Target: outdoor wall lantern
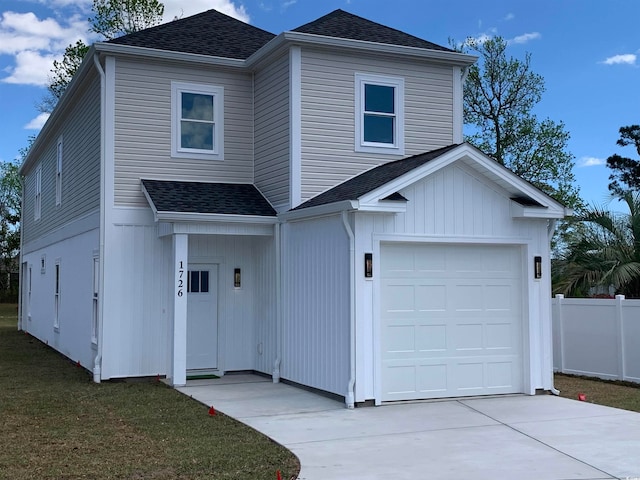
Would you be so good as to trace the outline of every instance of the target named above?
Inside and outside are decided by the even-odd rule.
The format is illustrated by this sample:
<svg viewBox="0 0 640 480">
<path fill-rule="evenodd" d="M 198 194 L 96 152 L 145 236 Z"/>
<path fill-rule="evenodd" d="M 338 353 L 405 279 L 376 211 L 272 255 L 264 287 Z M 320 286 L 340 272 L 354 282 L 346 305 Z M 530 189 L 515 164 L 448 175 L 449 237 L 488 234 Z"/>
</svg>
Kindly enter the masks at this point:
<svg viewBox="0 0 640 480">
<path fill-rule="evenodd" d="M 534 278 L 539 280 L 542 276 L 542 257 L 540 256 L 535 256 L 534 259 Z"/>
<path fill-rule="evenodd" d="M 372 278 L 373 276 L 373 268 L 372 253 L 365 253 L 364 256 L 364 274 L 365 278 Z"/>
<path fill-rule="evenodd" d="M 240 288 L 241 286 L 241 269 L 239 268 L 235 268 L 234 271 L 233 283 L 235 288 Z"/>
</svg>

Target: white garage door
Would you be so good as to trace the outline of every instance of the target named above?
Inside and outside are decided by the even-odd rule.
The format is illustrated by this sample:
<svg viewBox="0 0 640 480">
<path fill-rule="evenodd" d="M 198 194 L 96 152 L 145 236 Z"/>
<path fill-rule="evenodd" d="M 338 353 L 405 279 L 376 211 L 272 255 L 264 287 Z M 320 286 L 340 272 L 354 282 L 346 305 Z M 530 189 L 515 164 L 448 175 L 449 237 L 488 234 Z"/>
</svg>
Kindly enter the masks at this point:
<svg viewBox="0 0 640 480">
<path fill-rule="evenodd" d="M 382 244 L 381 249 L 381 384 L 383 401 L 514 393 L 523 392 L 522 343 L 523 315 L 521 249 L 510 246 L 405 244 Z"/>
</svg>

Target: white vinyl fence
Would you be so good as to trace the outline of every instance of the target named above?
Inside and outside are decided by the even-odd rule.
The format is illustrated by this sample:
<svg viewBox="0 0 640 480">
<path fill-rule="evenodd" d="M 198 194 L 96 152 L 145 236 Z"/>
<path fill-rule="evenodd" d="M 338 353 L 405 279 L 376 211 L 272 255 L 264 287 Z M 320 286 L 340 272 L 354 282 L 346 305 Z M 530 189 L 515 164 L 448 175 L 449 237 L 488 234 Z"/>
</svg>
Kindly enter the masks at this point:
<svg viewBox="0 0 640 480">
<path fill-rule="evenodd" d="M 554 370 L 559 372 L 604 378 L 640 382 L 640 300 L 627 300 L 622 294 L 613 299 L 596 299 L 566 298 L 562 295 L 556 295 L 552 302 L 553 308 L 553 360 Z"/>
</svg>

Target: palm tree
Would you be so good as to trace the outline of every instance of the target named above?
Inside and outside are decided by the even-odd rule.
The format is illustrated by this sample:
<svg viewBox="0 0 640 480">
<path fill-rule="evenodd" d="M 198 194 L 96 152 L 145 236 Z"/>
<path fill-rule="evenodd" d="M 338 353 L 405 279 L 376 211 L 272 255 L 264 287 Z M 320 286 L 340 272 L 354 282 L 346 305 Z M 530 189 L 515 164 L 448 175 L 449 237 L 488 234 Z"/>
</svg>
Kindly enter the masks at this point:
<svg viewBox="0 0 640 480">
<path fill-rule="evenodd" d="M 640 193 L 628 191 L 619 196 L 629 209 L 628 214 L 609 211 L 602 207 L 593 207 L 586 210 L 583 214 L 576 217 L 576 221 L 582 222 L 582 228 L 578 229 L 575 238 L 568 246 L 565 256 L 554 264 L 554 292 L 575 296 L 586 296 L 591 288 L 613 286 L 618 294 L 622 294 L 629 298 L 640 298 Z"/>
</svg>

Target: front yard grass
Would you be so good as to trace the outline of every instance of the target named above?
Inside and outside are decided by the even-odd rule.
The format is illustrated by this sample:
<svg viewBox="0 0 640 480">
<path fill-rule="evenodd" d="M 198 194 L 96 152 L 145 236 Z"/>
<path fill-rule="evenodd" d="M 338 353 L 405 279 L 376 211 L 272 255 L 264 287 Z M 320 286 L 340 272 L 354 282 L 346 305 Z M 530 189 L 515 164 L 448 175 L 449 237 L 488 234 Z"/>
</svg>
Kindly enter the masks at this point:
<svg viewBox="0 0 640 480">
<path fill-rule="evenodd" d="M 0 305 L 0 451 L 0 478 L 16 480 L 28 479 L 275 479 L 278 469 L 285 480 L 299 472 L 299 462 L 291 452 L 252 429 L 220 413 L 209 417 L 207 407 L 156 381 L 93 383 L 88 372 L 27 334 L 17 331 L 16 305 Z"/>
<path fill-rule="evenodd" d="M 561 391 L 560 396 L 577 400 L 579 394 L 585 394 L 587 402 L 638 412 L 640 412 L 640 385 L 628 382 L 612 381 L 602 380 L 578 376 L 559 374 L 555 374 L 555 388 Z"/>
</svg>

